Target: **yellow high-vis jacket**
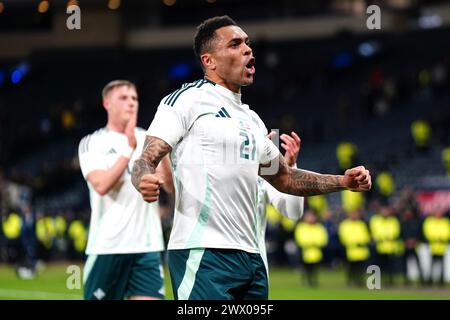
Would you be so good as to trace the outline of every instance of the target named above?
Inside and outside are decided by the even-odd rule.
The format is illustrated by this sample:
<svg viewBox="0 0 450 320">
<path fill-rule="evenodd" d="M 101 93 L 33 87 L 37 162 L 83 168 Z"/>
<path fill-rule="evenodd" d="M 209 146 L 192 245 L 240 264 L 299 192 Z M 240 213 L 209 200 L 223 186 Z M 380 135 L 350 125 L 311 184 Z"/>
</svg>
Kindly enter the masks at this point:
<svg viewBox="0 0 450 320">
<path fill-rule="evenodd" d="M 390 255 L 395 254 L 400 254 L 403 250 L 403 243 L 400 237 L 401 228 L 400 227 L 400 223 L 397 217 L 393 216 L 389 216 L 385 217 L 378 214 L 374 214 L 370 220 L 370 229 L 371 233 L 376 245 L 376 249 L 377 253 Z"/>
<path fill-rule="evenodd" d="M 441 217 L 441 218 L 430 216 L 425 219 L 423 226 L 423 231 L 425 239 L 429 242 L 430 252 L 431 250 L 432 255 L 439 256 L 444 256 L 450 241 L 450 219 L 446 217 Z"/>
<path fill-rule="evenodd" d="M 2 221 L 2 225 L 3 233 L 7 239 L 13 240 L 18 238 L 20 236 L 22 229 L 22 219 L 19 214 L 13 212 L 9 214 L 9 215 L 6 219 Z"/>
<path fill-rule="evenodd" d="M 338 230 L 338 234 L 340 241 L 346 250 L 346 256 L 348 261 L 353 262 L 364 261 L 368 259 L 370 254 L 369 248 L 368 246 L 370 242 L 370 236 L 368 228 L 365 222 L 361 220 L 357 220 L 345 219 L 340 224 Z"/>
<path fill-rule="evenodd" d="M 304 262 L 310 264 L 317 263 L 321 261 L 323 256 L 322 248 L 327 245 L 328 241 L 328 235 L 326 230 L 324 226 L 320 223 L 308 224 L 310 223 L 300 222 L 295 229 L 295 239 L 297 244 L 302 250 L 302 257 Z"/>
<path fill-rule="evenodd" d="M 87 242 L 88 236 L 88 232 L 86 228 L 83 223 L 79 220 L 75 220 L 73 221 L 72 221 L 69 227 L 68 232 L 70 239 L 72 239 L 74 246 L 75 250 L 79 252 L 83 252 L 85 250 Z"/>
</svg>

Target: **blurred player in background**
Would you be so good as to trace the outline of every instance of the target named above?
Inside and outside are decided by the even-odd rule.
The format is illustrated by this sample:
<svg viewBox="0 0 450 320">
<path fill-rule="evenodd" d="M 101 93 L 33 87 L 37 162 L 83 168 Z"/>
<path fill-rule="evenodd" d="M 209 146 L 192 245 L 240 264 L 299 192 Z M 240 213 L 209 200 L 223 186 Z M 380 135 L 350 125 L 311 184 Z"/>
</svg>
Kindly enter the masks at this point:
<svg viewBox="0 0 450 320">
<path fill-rule="evenodd" d="M 84 271 L 84 299 L 164 299 L 164 289 L 163 274 L 160 259 L 160 253 L 164 247 L 158 203 L 147 203 L 134 191 L 130 178 L 132 160 L 139 156 L 135 149 L 142 150 L 145 134 L 143 129 L 136 127 L 138 108 L 138 98 L 135 84 L 125 80 L 116 80 L 107 84 L 103 90 L 103 104 L 108 116 L 107 125 L 82 139 L 79 145 L 79 156 L 80 166 L 90 192 L 91 215 L 89 236 L 86 252 L 88 256 Z M 161 179 L 167 179 L 167 186 L 172 186 L 171 176 L 163 177 L 158 167 L 156 171 Z M 169 159 L 165 157 L 159 166 L 169 166 Z"/>
<path fill-rule="evenodd" d="M 322 194 L 348 189 L 354 191 L 365 191 L 371 189 L 370 173 L 363 167 L 348 169 L 344 176 L 318 174 L 308 171 L 291 168 L 267 135 L 267 129 L 257 114 L 241 101 L 241 87 L 252 84 L 255 71 L 255 59 L 246 33 L 227 15 L 206 20 L 198 28 L 194 40 L 194 50 L 203 67 L 205 78 L 184 86 L 162 99 L 156 115 L 149 128 L 141 157 L 134 162 L 132 178 L 133 184 L 147 202 L 157 201 L 162 180 L 154 174 L 160 161 L 170 152 L 175 176 L 176 195 L 174 224 L 168 246 L 168 259 L 175 299 L 268 299 L 268 283 L 266 270 L 258 245 L 256 214 L 258 187 L 258 173 L 279 191 L 299 196 Z"/>
<path fill-rule="evenodd" d="M 267 224 L 267 214 L 266 209 L 269 204 L 273 206 L 276 210 L 291 220 L 297 221 L 302 217 L 304 208 L 304 198 L 282 193 L 277 190 L 265 180 L 258 176 L 258 202 L 257 211 L 259 214 L 257 222 L 261 225 L 256 229 L 259 231 L 259 246 L 260 252 L 268 273 L 269 274 L 267 253 L 265 241 L 266 228 Z M 301 141 L 298 135 L 294 132 L 293 131 L 290 136 L 283 133 L 280 137 L 282 141 L 282 146 L 285 150 L 285 158 L 287 163 L 290 167 L 297 168 L 297 159 L 300 149 L 300 145 Z M 271 139 L 275 132 L 272 132 L 267 136 Z"/>
</svg>

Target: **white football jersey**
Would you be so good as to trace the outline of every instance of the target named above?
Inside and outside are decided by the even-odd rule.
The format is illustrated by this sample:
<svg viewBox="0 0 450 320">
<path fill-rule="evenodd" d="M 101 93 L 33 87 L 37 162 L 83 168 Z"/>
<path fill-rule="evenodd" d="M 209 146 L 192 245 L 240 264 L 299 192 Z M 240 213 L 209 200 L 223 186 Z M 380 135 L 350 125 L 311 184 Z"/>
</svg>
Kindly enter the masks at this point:
<svg viewBox="0 0 450 320">
<path fill-rule="evenodd" d="M 258 213 L 257 208 L 258 187 L 257 182 L 259 165 L 267 163 L 279 156 L 278 148 L 266 136 L 268 131 L 258 115 L 241 102 L 241 96 L 223 87 L 204 79 L 184 85 L 178 90 L 163 98 L 146 135 L 162 139 L 172 147 L 171 157 L 176 194 L 174 223 L 169 242 L 168 249 L 210 248 L 237 249 L 259 254 L 259 238 L 257 226 Z"/>
<path fill-rule="evenodd" d="M 137 141 L 137 146 L 129 162 L 128 167 L 113 188 L 104 196 L 99 195 L 86 179 L 90 194 L 91 216 L 86 254 L 112 254 L 154 252 L 164 250 L 164 245 L 158 203 L 146 203 L 131 183 L 131 171 L 133 163 L 140 155 L 139 150 L 143 149 L 145 138 L 145 130 L 137 127 L 135 133 Z M 124 149 L 129 145 L 125 134 L 104 128 L 98 130 L 82 139 L 79 145 L 79 160 L 82 173 L 85 179 L 89 173 L 95 170 L 105 170 L 113 166 L 120 156 L 119 151 Z"/>
</svg>

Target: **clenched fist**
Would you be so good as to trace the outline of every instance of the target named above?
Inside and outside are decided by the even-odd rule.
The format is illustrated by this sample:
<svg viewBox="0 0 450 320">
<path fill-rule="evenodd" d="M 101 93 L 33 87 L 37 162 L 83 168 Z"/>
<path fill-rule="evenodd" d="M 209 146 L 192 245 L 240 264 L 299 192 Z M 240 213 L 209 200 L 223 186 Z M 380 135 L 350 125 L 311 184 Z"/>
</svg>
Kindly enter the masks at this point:
<svg viewBox="0 0 450 320">
<path fill-rule="evenodd" d="M 346 170 L 343 179 L 343 184 L 348 190 L 356 192 L 362 191 L 366 191 L 370 190 L 372 185 L 370 173 L 364 166 L 360 166 Z"/>
<path fill-rule="evenodd" d="M 163 181 L 157 174 L 146 174 L 141 177 L 141 179 L 139 185 L 139 190 L 143 198 L 146 202 L 153 202 L 158 200 L 160 192 L 159 190 L 161 186 L 164 182 Z"/>
</svg>

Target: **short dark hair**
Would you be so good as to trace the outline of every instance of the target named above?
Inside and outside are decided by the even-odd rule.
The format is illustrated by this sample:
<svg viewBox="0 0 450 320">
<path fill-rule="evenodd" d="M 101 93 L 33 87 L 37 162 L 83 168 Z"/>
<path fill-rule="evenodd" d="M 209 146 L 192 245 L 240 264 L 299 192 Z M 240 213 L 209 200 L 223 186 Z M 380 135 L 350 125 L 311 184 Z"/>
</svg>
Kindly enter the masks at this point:
<svg viewBox="0 0 450 320">
<path fill-rule="evenodd" d="M 237 26 L 236 22 L 233 19 L 226 15 L 222 16 L 217 16 L 206 20 L 201 23 L 197 28 L 196 33 L 194 37 L 194 46 L 193 48 L 196 56 L 201 63 L 201 56 L 202 52 L 210 50 L 210 46 L 215 37 L 215 31 L 223 27 L 230 26 Z"/>
</svg>

